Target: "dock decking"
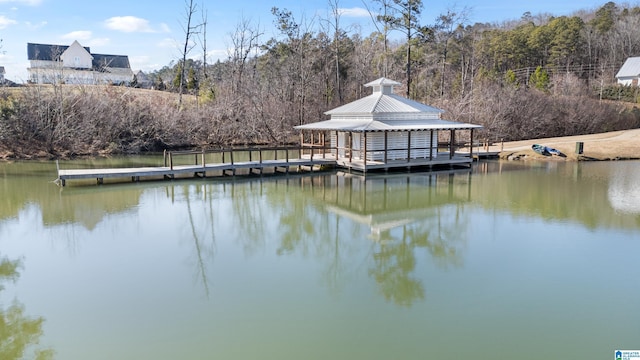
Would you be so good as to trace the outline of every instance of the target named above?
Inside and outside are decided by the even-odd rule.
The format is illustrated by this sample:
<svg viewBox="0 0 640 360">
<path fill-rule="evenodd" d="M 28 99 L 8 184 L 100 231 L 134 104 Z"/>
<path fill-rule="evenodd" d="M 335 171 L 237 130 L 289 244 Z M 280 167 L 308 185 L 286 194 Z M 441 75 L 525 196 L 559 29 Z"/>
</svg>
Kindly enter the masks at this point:
<svg viewBox="0 0 640 360">
<path fill-rule="evenodd" d="M 265 169 L 270 169 L 274 172 L 283 172 L 288 173 L 291 169 L 313 171 L 328 168 L 338 167 L 361 172 L 400 169 L 443 167 L 470 166 L 474 159 L 467 153 L 456 153 L 452 156 L 447 152 L 439 153 L 437 157 L 430 159 L 417 159 L 390 161 L 367 161 L 345 158 L 336 159 L 334 153 L 328 152 L 324 149 L 313 150 L 288 147 L 280 148 L 255 148 L 165 152 L 163 166 L 112 168 L 68 169 L 58 169 L 58 177 L 57 182 L 64 187 L 68 180 L 95 179 L 99 185 L 106 179 L 130 179 L 135 182 L 144 179 L 172 179 L 190 176 L 199 177 L 235 175 L 237 170 L 244 169 L 250 174 L 258 174 L 262 175 Z M 239 157 L 243 161 L 237 161 Z M 182 161 L 175 163 L 178 159 Z"/>
<path fill-rule="evenodd" d="M 66 169 L 58 169 L 58 183 L 65 187 L 67 180 L 96 179 L 98 184 L 102 184 L 105 178 L 117 178 L 124 179 L 129 178 L 133 181 L 139 181 L 143 178 L 166 178 L 173 179 L 178 176 L 191 175 L 198 177 L 207 177 L 207 173 L 215 173 L 226 175 L 230 172 L 234 176 L 239 169 L 248 169 L 250 174 L 256 172 L 262 174 L 265 169 L 282 170 L 287 173 L 292 168 L 306 168 L 313 172 L 315 168 L 335 165 L 335 159 L 310 156 L 306 157 L 290 158 L 289 152 L 297 150 L 292 148 L 253 148 L 249 149 L 235 149 L 196 151 L 164 152 L 164 166 L 135 167 L 125 168 Z M 193 155 L 195 164 L 185 164 L 175 165 L 173 159 Z M 234 161 L 234 153 L 247 153 L 249 161 Z M 221 162 L 207 161 L 207 155 L 216 154 L 221 158 Z M 275 154 L 274 159 L 264 159 L 265 152 Z M 253 156 L 257 152 L 260 158 L 254 161 Z M 284 153 L 284 158 L 278 158 L 279 151 Z"/>
</svg>

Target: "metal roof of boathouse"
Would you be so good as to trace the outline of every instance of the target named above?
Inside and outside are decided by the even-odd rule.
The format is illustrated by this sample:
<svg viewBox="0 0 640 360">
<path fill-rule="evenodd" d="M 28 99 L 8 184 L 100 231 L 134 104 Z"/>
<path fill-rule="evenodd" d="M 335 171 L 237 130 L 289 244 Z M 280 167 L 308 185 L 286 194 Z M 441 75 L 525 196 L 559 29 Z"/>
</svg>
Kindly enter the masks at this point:
<svg viewBox="0 0 640 360">
<path fill-rule="evenodd" d="M 427 113 L 436 114 L 443 113 L 443 110 L 427 105 L 418 102 L 393 93 L 393 87 L 401 84 L 395 81 L 384 78 L 380 78 L 363 86 L 373 88 L 373 93 L 368 96 L 326 112 L 327 115 L 344 115 L 367 114 L 409 113 Z"/>
<path fill-rule="evenodd" d="M 370 131 L 408 131 L 431 130 L 454 130 L 477 129 L 483 126 L 440 119 L 444 110 L 421 103 L 393 93 L 393 87 L 401 84 L 395 81 L 384 78 L 380 78 L 363 86 L 374 88 L 372 94 L 355 101 L 325 112 L 326 115 L 330 115 L 332 119 L 298 126 L 295 129 L 307 130 Z"/>
</svg>

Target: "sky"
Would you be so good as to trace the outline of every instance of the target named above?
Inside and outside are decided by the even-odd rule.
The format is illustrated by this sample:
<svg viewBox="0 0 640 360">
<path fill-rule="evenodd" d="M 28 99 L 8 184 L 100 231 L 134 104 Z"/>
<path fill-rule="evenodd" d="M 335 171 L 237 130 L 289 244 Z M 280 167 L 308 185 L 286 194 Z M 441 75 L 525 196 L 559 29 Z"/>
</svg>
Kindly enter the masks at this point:
<svg viewBox="0 0 640 360">
<path fill-rule="evenodd" d="M 0 0 L 0 65 L 5 67 L 5 78 L 18 83 L 25 83 L 28 77 L 27 43 L 70 45 L 75 39 L 83 46 L 89 46 L 93 54 L 128 55 L 132 70 L 153 71 L 181 58 L 181 49 L 184 45 L 187 9 L 186 0 L 117 0 L 95 1 L 47 0 Z M 199 7 L 192 19 L 197 23 L 207 20 L 207 43 L 208 63 L 226 59 L 231 42 L 231 35 L 241 21 L 247 21 L 262 32 L 262 42 L 278 35 L 273 24 L 272 7 L 290 10 L 297 21 L 316 25 L 330 16 L 329 3 L 337 3 L 341 11 L 340 23 L 342 28 L 351 33 L 358 31 L 365 36 L 374 31 L 370 16 L 365 7 L 365 2 L 373 10 L 376 4 L 369 0 L 193 0 Z M 570 15 L 579 10 L 592 10 L 601 7 L 608 0 L 423 0 L 424 8 L 421 18 L 422 24 L 433 24 L 436 17 L 450 9 L 469 9 L 469 23 L 484 22 L 492 23 L 518 19 L 527 11 L 533 14 L 548 13 L 558 16 Z M 189 53 L 189 57 L 202 59 L 202 46 L 196 46 Z"/>
</svg>

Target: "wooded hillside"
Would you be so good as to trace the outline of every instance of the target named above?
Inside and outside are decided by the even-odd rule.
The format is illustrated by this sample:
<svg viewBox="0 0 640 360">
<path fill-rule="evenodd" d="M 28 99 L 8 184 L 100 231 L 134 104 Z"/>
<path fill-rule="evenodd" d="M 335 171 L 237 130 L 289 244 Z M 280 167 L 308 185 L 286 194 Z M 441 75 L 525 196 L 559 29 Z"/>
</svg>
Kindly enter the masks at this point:
<svg viewBox="0 0 640 360">
<path fill-rule="evenodd" d="M 191 94 L 195 99 L 177 106 L 178 101 L 109 88 L 81 89 L 73 92 L 60 85 L 47 92 L 31 89 L 18 95 L 7 92 L 1 93 L 0 138 L 5 148 L 15 149 L 18 144 L 38 144 L 43 151 L 62 153 L 135 152 L 176 147 L 206 147 L 245 143 L 283 143 L 295 139 L 294 125 L 326 119 L 324 112 L 370 93 L 361 85 L 383 76 L 404 83 L 402 93 L 414 99 L 446 110 L 444 118 L 485 125 L 480 138 L 495 141 L 582 134 L 640 127 L 640 111 L 636 107 L 606 99 L 638 101 L 637 88 L 620 88 L 615 83 L 615 74 L 627 57 L 640 55 L 640 8 L 610 2 L 597 9 L 578 9 L 573 16 L 555 17 L 549 14 L 523 14 L 522 18 L 498 24 L 468 24 L 467 9 L 452 9 L 444 14 L 426 14 L 421 0 L 371 0 L 368 5 L 378 32 L 367 34 L 342 27 L 339 0 L 328 0 L 331 19 L 303 19 L 284 9 L 272 8 L 273 24 L 280 36 L 267 39 L 257 25 L 245 20 L 239 22 L 230 42 L 233 46 L 226 60 L 211 64 L 193 59 L 173 63 L 151 74 L 156 89 Z M 427 17 L 435 17 L 433 23 L 423 22 Z"/>
</svg>

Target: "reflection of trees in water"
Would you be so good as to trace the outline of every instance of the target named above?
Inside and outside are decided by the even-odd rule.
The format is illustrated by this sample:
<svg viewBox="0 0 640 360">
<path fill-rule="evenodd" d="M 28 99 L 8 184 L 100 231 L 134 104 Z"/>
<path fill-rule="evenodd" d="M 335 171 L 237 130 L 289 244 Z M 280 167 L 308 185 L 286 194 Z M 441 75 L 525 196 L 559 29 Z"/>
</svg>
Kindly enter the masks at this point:
<svg viewBox="0 0 640 360">
<path fill-rule="evenodd" d="M 33 354 L 24 354 L 34 346 L 37 345 L 42 334 L 42 325 L 44 321 L 43 317 L 31 318 L 27 316 L 23 305 L 14 300 L 12 304 L 5 308 L 0 303 L 0 359 L 5 360 L 15 360 L 27 358 L 32 358 L 40 360 L 49 359 L 53 358 L 53 350 L 49 349 L 33 349 Z M 19 276 L 18 268 L 22 265 L 19 260 L 10 260 L 6 258 L 0 258 L 0 291 L 3 291 L 2 282 L 9 281 L 15 281 Z"/>
<path fill-rule="evenodd" d="M 264 236 L 269 222 L 273 221 L 272 214 L 266 211 L 264 193 L 264 185 L 262 181 L 251 181 L 251 182 L 238 185 L 234 182 L 224 185 L 225 192 L 230 189 L 233 209 L 234 222 L 237 226 L 238 233 L 234 235 L 241 243 L 245 252 L 249 254 L 253 253 L 259 249 L 265 247 L 265 240 Z"/>
<path fill-rule="evenodd" d="M 370 228 L 343 221 L 349 217 L 364 219 L 375 222 L 376 216 L 371 217 L 367 212 L 367 193 L 357 194 L 353 197 L 361 200 L 355 204 L 349 199 L 350 209 L 341 209 L 339 214 L 327 211 L 326 204 L 341 203 L 342 196 L 327 196 L 325 179 L 301 179 L 302 194 L 296 194 L 290 190 L 285 193 L 279 192 L 278 204 L 281 204 L 279 226 L 281 242 L 277 253 L 281 255 L 296 251 L 322 259 L 326 263 L 323 278 L 330 288 L 337 291 L 346 277 L 344 272 L 355 271 L 359 264 L 374 262 L 368 273 L 375 279 L 384 298 L 399 305 L 408 306 L 425 297 L 425 287 L 415 273 L 418 249 L 426 250 L 438 266 L 445 268 L 462 264 L 461 249 L 464 245 L 467 229 L 467 218 L 464 212 L 464 204 L 468 199 L 469 182 L 453 182 L 453 176 L 447 176 L 441 186 L 413 187 L 410 195 L 401 197 L 407 203 L 399 204 L 397 193 L 409 193 L 409 181 L 399 188 L 397 182 L 392 186 L 384 185 L 384 195 L 394 199 L 395 209 L 383 210 L 380 218 L 399 225 L 380 231 L 375 237 L 377 242 L 370 242 L 373 251 L 365 252 L 367 259 L 359 260 L 363 251 L 354 247 L 363 244 L 352 239 L 371 239 Z M 372 196 L 380 197 L 380 188 L 375 188 Z M 356 185 L 358 191 L 368 191 L 366 186 Z M 414 205 L 417 199 L 426 200 L 418 206 Z M 408 213 L 397 209 L 411 209 Z M 395 219 L 396 212 L 401 217 Z M 370 227 L 376 224 L 367 222 Z M 436 184 L 435 180 L 427 184 Z"/>
<path fill-rule="evenodd" d="M 459 203 L 455 208 L 455 216 L 449 216 L 446 208 L 437 208 L 434 215 L 410 224 L 403 225 L 398 235 L 394 236 L 395 230 L 386 230 L 384 235 L 385 241 L 381 242 L 373 256 L 375 267 L 369 270 L 369 274 L 373 277 L 378 284 L 380 291 L 387 301 L 392 301 L 397 305 L 410 306 L 416 301 L 423 300 L 425 296 L 425 290 L 421 280 L 415 278 L 416 254 L 420 248 L 427 250 L 438 266 L 445 268 L 452 266 L 462 266 L 460 247 L 464 245 L 466 226 L 462 218 L 463 206 Z"/>
<path fill-rule="evenodd" d="M 411 276 L 416 264 L 415 253 L 415 243 L 407 239 L 405 235 L 401 241 L 395 244 L 381 245 L 379 250 L 373 255 L 375 267 L 368 272 L 373 276 L 386 300 L 391 301 L 399 305 L 409 306 L 416 300 L 420 300 L 424 298 L 424 287 L 421 281 Z M 406 235 L 406 230 L 402 232 Z"/>
<path fill-rule="evenodd" d="M 193 211 L 191 205 L 191 197 L 189 193 L 189 188 L 185 188 L 187 206 L 189 218 L 189 222 L 191 233 L 193 237 L 195 254 L 197 261 L 196 261 L 198 272 L 197 276 L 201 278 L 206 295 L 209 296 L 209 281 L 207 275 L 207 266 L 208 262 L 204 258 L 213 259 L 215 252 L 216 243 L 215 238 L 215 232 L 213 231 L 214 217 L 212 206 L 212 200 L 207 198 L 207 194 L 206 187 L 202 187 L 204 192 L 203 197 L 208 200 L 202 203 L 204 205 L 209 204 L 208 208 L 203 205 L 203 210 L 206 216 L 205 217 L 211 220 L 207 222 L 210 224 L 211 241 L 208 243 L 204 243 L 206 240 L 204 234 L 210 231 L 207 229 L 199 231 L 195 221 Z M 202 232 L 203 236 L 199 233 Z"/>
<path fill-rule="evenodd" d="M 411 306 L 414 302 L 425 299 L 425 287 L 416 268 L 422 254 L 428 254 L 428 260 L 443 268 L 460 266 L 462 262 L 461 250 L 466 239 L 467 221 L 464 210 L 469 184 L 454 182 L 449 176 L 436 187 L 437 182 L 429 180 L 426 186 L 413 184 L 410 191 L 407 182 L 385 184 L 382 190 L 394 208 L 380 209 L 376 204 L 374 216 L 369 217 L 366 205 L 355 203 L 355 210 L 342 209 L 343 213 L 328 211 L 326 207 L 345 195 L 334 197 L 335 191 L 320 177 L 291 178 L 220 184 L 223 195 L 218 198 L 212 188 L 219 185 L 190 186 L 184 188 L 190 232 L 194 242 L 197 277 L 201 278 L 208 294 L 207 266 L 215 254 L 216 234 L 235 239 L 249 256 L 266 247 L 270 241 L 277 240 L 275 253 L 280 256 L 296 253 L 304 257 L 311 257 L 321 263 L 321 279 L 332 293 L 338 293 L 365 272 L 375 281 L 385 299 L 401 306 Z M 380 188 L 363 186 L 360 191 L 374 191 L 375 196 L 381 197 Z M 371 229 L 379 224 L 383 229 L 372 238 Z M 358 219 L 368 219 L 371 223 L 350 220 L 349 211 Z M 353 197 L 366 202 L 368 197 L 360 192 Z M 222 228 L 233 229 L 233 234 L 220 234 Z M 341 192 L 348 190 L 342 187 Z"/>
</svg>

